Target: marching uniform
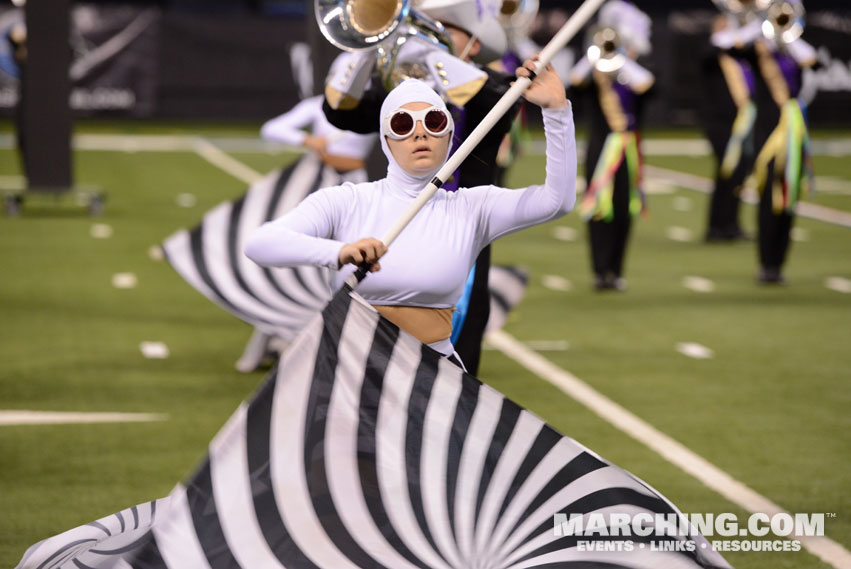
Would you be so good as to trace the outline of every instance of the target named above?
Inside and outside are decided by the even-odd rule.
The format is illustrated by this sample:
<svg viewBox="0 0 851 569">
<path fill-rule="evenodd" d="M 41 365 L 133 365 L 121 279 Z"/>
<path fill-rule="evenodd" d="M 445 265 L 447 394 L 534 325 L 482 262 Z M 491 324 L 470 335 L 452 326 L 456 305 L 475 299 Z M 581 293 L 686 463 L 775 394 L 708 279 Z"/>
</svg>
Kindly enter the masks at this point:
<svg viewBox="0 0 851 569">
<path fill-rule="evenodd" d="M 587 91 L 591 94 L 589 139 L 585 159 L 586 188 L 579 207 L 580 214 L 587 222 L 595 290 L 624 290 L 623 265 L 633 217 L 644 212 L 645 202 L 642 187 L 642 164 L 639 127 L 642 101 L 655 82 L 653 74 L 634 61 L 633 57 L 650 51 L 650 18 L 631 4 L 618 0 L 610 0 L 601 8 L 597 30 L 617 49 L 592 61 L 592 54 L 602 54 L 602 49 L 590 50 L 571 70 L 569 81 L 572 88 Z"/>
<path fill-rule="evenodd" d="M 755 153 L 754 148 L 753 129 L 757 114 L 754 69 L 740 51 L 745 46 L 750 45 L 761 32 L 758 21 L 742 26 L 734 15 L 722 15 L 720 21 L 727 27 L 712 34 L 710 48 L 701 60 L 701 75 L 704 80 L 699 114 L 703 129 L 712 147 L 716 160 L 716 166 L 713 191 L 711 196 L 707 231 L 705 237 L 707 241 L 731 241 L 745 237 L 739 223 L 740 192 L 753 163 Z"/>
<path fill-rule="evenodd" d="M 592 267 L 595 277 L 595 285 L 598 289 L 623 288 L 623 265 L 633 217 L 639 215 L 645 207 L 641 186 L 642 178 L 642 159 L 640 147 L 639 119 L 641 99 L 653 83 L 652 75 L 642 69 L 630 83 L 624 84 L 597 70 L 592 70 L 590 86 L 593 101 L 585 163 L 586 189 L 580 205 L 580 215 L 588 222 Z"/>
<path fill-rule="evenodd" d="M 759 282 L 769 284 L 785 282 L 781 271 L 788 254 L 791 230 L 798 200 L 811 187 L 812 175 L 810 143 L 802 102 L 797 98 L 802 86 L 803 69 L 816 63 L 816 51 L 800 37 L 779 49 L 772 41 L 762 40 L 756 41 L 751 52 L 752 64 L 757 71 L 756 94 L 759 111 L 755 127 L 756 157 L 753 174 L 754 185 L 760 193 L 758 220 L 758 254 L 760 265 Z"/>
</svg>

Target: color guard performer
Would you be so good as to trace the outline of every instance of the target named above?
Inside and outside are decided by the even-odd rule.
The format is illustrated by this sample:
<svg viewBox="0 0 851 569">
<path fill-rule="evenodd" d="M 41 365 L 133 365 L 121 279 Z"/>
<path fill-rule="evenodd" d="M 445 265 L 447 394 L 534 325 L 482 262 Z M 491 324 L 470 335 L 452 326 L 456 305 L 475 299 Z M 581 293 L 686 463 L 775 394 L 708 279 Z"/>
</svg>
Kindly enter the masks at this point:
<svg viewBox="0 0 851 569">
<path fill-rule="evenodd" d="M 423 79 L 447 101 L 455 126 L 451 151 L 456 149 L 510 87 L 513 76 L 496 71 L 483 65 L 500 57 L 506 49 L 506 36 L 497 16 L 499 6 L 495 0 L 424 0 L 416 5 L 416 13 L 439 23 L 445 30 L 444 37 L 452 51 L 431 46 L 427 50 L 412 40 L 395 44 L 399 51 L 386 57 L 397 62 L 394 69 L 382 68 L 383 59 L 379 59 L 380 76 L 373 76 L 371 88 L 366 88 L 364 56 L 357 53 L 353 54 L 349 72 L 330 80 L 323 109 L 330 122 L 338 127 L 362 133 L 375 132 L 380 118 L 379 110 L 390 86 L 387 78 L 410 76 Z M 456 308 L 453 319 L 453 344 L 469 371 L 475 375 L 479 366 L 482 341 L 490 310 L 488 275 L 490 268 L 490 246 L 481 251 L 469 276 L 465 293 Z M 449 190 L 497 183 L 497 155 L 504 136 L 509 132 L 520 103 L 506 114 L 473 151 L 456 173 L 441 188 Z"/>
</svg>

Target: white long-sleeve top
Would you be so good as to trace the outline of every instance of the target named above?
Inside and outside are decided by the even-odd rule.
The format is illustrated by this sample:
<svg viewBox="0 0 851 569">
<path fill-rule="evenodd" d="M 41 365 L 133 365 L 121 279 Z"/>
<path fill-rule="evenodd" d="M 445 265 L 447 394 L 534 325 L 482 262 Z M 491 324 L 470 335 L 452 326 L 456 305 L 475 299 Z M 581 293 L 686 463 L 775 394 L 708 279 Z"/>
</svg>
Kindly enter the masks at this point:
<svg viewBox="0 0 851 569">
<path fill-rule="evenodd" d="M 304 129 L 309 129 L 312 136 L 325 138 L 328 143 L 325 149 L 331 155 L 365 160 L 370 153 L 377 138 L 377 134 L 360 134 L 335 128 L 327 119 L 322 109 L 323 95 L 303 99 L 289 111 L 264 123 L 260 130 L 263 139 L 293 146 L 302 146 L 308 133 Z"/>
<path fill-rule="evenodd" d="M 576 149 L 572 109 L 543 110 L 547 146 L 545 183 L 514 190 L 491 185 L 460 189 L 455 192 L 438 190 L 401 233 L 380 261 L 381 270 L 368 275 L 358 287 L 358 293 L 373 305 L 398 305 L 446 308 L 454 306 L 461 296 L 468 273 L 481 249 L 501 236 L 560 217 L 570 211 L 575 203 Z M 318 190 L 285 215 L 260 227 L 248 238 L 245 254 L 260 265 L 282 267 L 301 265 L 316 265 L 338 268 L 338 255 L 343 245 L 367 237 L 380 238 L 408 207 L 428 180 L 415 184 L 397 168 L 390 167 L 386 178 L 376 182 L 348 184 Z M 355 269 L 347 264 L 334 275 L 338 288 Z"/>
</svg>

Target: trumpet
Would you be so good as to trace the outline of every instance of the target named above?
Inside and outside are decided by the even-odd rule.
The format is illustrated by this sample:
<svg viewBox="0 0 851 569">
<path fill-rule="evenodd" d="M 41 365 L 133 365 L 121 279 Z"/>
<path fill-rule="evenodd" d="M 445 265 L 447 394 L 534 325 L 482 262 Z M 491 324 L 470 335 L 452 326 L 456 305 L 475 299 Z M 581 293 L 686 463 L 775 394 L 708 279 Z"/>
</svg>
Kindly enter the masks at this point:
<svg viewBox="0 0 851 569">
<path fill-rule="evenodd" d="M 787 0 L 772 0 L 765 10 L 765 19 L 762 25 L 762 32 L 767 39 L 772 40 L 779 46 L 791 43 L 803 34 L 805 11 L 802 3 L 794 3 Z"/>
<path fill-rule="evenodd" d="M 503 27 L 509 34 L 520 33 L 525 33 L 531 25 L 537 15 L 539 8 L 539 0 L 503 0 L 499 12 L 499 20 Z"/>
<path fill-rule="evenodd" d="M 315 12 L 320 31 L 333 44 L 350 53 L 346 64 L 326 81 L 325 96 L 332 108 L 351 109 L 358 105 L 373 69 L 377 68 L 383 85 L 388 92 L 407 78 L 425 80 L 449 103 L 462 107 L 478 92 L 487 80 L 488 74 L 472 64 L 455 57 L 453 45 L 442 24 L 412 9 L 410 0 L 315 0 Z"/>
<path fill-rule="evenodd" d="M 410 77 L 421 79 L 425 78 L 425 71 L 416 62 L 404 61 L 399 56 L 406 44 L 413 41 L 422 43 L 429 47 L 452 52 L 452 44 L 442 25 L 411 9 L 411 0 L 315 0 L 315 14 L 320 31 L 332 44 L 346 51 L 357 51 L 376 50 L 378 68 L 386 88 L 390 89 L 403 80 Z"/>
<path fill-rule="evenodd" d="M 591 40 L 586 52 L 589 60 L 597 70 L 606 73 L 613 73 L 621 69 L 625 63 L 626 56 L 622 47 L 620 35 L 613 27 L 599 27 L 591 31 Z"/>
</svg>

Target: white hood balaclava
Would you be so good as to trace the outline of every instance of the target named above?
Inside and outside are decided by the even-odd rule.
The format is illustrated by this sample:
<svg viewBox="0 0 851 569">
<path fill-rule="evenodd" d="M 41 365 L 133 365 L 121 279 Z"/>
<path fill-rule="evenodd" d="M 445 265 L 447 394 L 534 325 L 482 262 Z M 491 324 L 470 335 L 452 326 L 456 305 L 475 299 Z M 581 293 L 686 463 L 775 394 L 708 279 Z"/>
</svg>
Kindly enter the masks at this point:
<svg viewBox="0 0 851 569">
<path fill-rule="evenodd" d="M 447 149 L 451 148 L 451 138 L 454 132 L 454 124 L 451 116 L 444 102 L 436 92 L 424 82 L 416 79 L 406 79 L 390 92 L 384 100 L 380 112 L 380 140 L 382 149 L 388 161 L 387 179 L 393 186 L 407 192 L 416 194 L 426 185 L 445 162 L 448 156 L 444 158 L 434 171 L 420 176 L 416 176 L 404 170 L 396 161 L 387 143 L 384 118 L 391 113 L 406 104 L 418 102 L 423 102 L 448 111 L 450 123 L 450 129 L 445 136 L 450 137 L 450 143 Z"/>
</svg>

